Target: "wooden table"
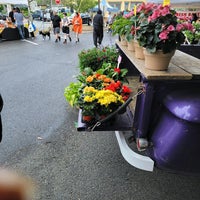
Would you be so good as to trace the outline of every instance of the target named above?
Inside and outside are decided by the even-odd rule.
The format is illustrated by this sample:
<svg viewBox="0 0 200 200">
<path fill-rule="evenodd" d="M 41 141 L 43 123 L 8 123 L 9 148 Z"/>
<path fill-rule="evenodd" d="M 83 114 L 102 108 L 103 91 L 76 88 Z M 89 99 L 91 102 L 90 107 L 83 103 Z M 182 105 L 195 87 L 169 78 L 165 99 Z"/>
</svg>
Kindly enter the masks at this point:
<svg viewBox="0 0 200 200">
<path fill-rule="evenodd" d="M 140 78 L 140 88 L 137 89 L 143 94 L 137 96 L 135 108 L 132 112 L 134 113 L 133 126 L 133 135 L 139 151 L 141 149 L 142 143 L 147 156 L 143 157 L 136 151 L 128 147 L 124 134 L 120 131 L 116 131 L 116 135 L 123 157 L 132 165 L 140 169 L 151 171 L 153 170 L 154 162 L 155 160 L 157 166 L 168 170 L 172 170 L 184 172 L 200 172 L 199 168 L 200 164 L 198 157 L 200 153 L 199 142 L 199 127 L 194 126 L 193 121 L 186 121 L 172 114 L 171 111 L 164 102 L 169 99 L 176 105 L 175 108 L 184 113 L 184 109 L 191 107 L 195 110 L 194 106 L 195 104 L 197 113 L 199 112 L 199 108 L 198 104 L 200 91 L 200 60 L 187 54 L 177 50 L 171 61 L 167 71 L 155 71 L 149 70 L 144 67 L 144 60 L 140 60 L 135 57 L 134 52 L 128 51 L 127 46 L 122 46 L 120 42 L 116 42 L 116 45 L 119 51 L 122 56 L 122 60 L 128 60 L 128 66 L 122 66 L 123 68 L 128 67 L 128 70 L 132 68 L 136 71 Z M 183 108 L 182 102 L 185 102 L 186 107 Z M 181 94 L 181 96 L 177 95 L 177 97 L 170 94 Z M 195 115 L 195 119 L 199 119 L 200 116 Z M 190 111 L 187 115 L 194 115 Z M 168 120 L 163 120 L 164 115 Z M 186 103 L 189 96 L 189 104 Z M 171 122 L 172 127 L 171 128 L 169 122 Z M 186 152 L 196 152 L 187 154 L 189 153 Z"/>
<path fill-rule="evenodd" d="M 176 50 L 176 52 L 171 61 L 169 67 L 167 71 L 155 71 L 149 70 L 144 67 L 144 60 L 142 60 L 135 58 L 135 56 L 134 52 L 130 51 L 128 51 L 127 46 L 123 46 L 119 43 L 121 42 L 116 42 L 117 47 L 125 54 L 132 64 L 132 67 L 135 67 L 139 72 L 141 74 L 147 79 L 150 80 L 190 80 L 194 78 L 200 78 L 200 59 L 198 59 L 194 57 L 182 52 L 178 50 Z"/>
<path fill-rule="evenodd" d="M 160 103 L 166 94 L 162 94 L 176 89 L 183 88 L 196 87 L 200 87 L 200 60 L 194 57 L 180 51 L 176 50 L 175 54 L 172 58 L 168 70 L 164 71 L 153 71 L 145 68 L 144 64 L 144 60 L 142 60 L 135 58 L 135 53 L 131 51 L 128 51 L 127 46 L 123 46 L 118 40 L 116 43 L 117 47 L 122 56 L 122 61 L 127 58 L 131 64 L 127 67 L 136 69 L 140 77 L 141 83 L 144 86 L 139 90 L 144 90 L 143 94 L 137 97 L 136 105 L 134 113 L 134 128 L 136 131 L 137 137 L 147 137 L 152 116 L 153 112 L 153 108 L 154 99 L 159 96 Z"/>
</svg>

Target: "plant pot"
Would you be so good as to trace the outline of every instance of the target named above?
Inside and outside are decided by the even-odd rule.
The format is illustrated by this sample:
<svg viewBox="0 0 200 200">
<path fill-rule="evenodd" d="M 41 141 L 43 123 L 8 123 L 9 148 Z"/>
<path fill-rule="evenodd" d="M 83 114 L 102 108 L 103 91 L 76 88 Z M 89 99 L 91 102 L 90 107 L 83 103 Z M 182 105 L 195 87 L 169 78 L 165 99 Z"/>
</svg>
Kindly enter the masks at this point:
<svg viewBox="0 0 200 200">
<path fill-rule="evenodd" d="M 139 59 L 144 60 L 145 59 L 143 51 L 143 47 L 141 47 L 137 41 L 134 41 L 135 51 L 135 57 Z"/>
<path fill-rule="evenodd" d="M 175 52 L 175 50 L 169 53 L 164 54 L 163 51 L 160 50 L 154 53 L 149 53 L 144 47 L 143 52 L 144 50 L 145 60 L 145 68 L 152 70 L 159 71 L 163 71 L 167 70 L 171 59 Z"/>
<path fill-rule="evenodd" d="M 91 123 L 93 121 L 93 117 L 88 115 L 82 115 L 82 122 L 85 123 Z"/>
<path fill-rule="evenodd" d="M 127 43 L 128 47 L 126 48 L 130 51 L 133 51 L 134 53 L 135 49 L 134 40 L 129 41 Z"/>
<path fill-rule="evenodd" d="M 120 37 L 121 41 L 120 41 L 122 46 L 127 46 L 127 41 L 125 35 L 121 35 Z"/>
</svg>

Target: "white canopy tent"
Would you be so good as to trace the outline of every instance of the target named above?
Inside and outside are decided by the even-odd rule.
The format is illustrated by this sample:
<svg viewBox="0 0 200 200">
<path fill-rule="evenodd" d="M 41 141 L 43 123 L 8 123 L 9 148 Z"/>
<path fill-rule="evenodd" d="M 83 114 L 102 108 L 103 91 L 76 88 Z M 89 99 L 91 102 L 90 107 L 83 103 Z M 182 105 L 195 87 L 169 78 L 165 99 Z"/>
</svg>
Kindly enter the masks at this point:
<svg viewBox="0 0 200 200">
<path fill-rule="evenodd" d="M 118 12 L 119 11 L 117 7 L 113 7 L 105 0 L 101 0 L 100 5 L 100 9 L 104 11 L 113 12 Z M 97 4 L 93 9 L 92 7 L 92 11 L 94 12 L 97 12 L 99 8 Z"/>
<path fill-rule="evenodd" d="M 28 0 L 0 0 L 0 4 L 6 4 L 7 6 L 7 12 L 8 14 L 11 10 L 11 5 L 20 4 L 28 5 Z"/>
<path fill-rule="evenodd" d="M 0 0 L 0 4 L 24 4 L 28 5 L 28 0 Z"/>
</svg>

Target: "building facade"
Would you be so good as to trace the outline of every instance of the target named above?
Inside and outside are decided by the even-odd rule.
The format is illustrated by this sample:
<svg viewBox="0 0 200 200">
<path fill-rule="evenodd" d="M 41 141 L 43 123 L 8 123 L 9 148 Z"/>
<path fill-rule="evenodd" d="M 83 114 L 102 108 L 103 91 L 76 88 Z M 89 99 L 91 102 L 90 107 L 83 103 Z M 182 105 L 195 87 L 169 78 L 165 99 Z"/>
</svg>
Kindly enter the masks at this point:
<svg viewBox="0 0 200 200">
<path fill-rule="evenodd" d="M 142 2 L 146 2 L 146 0 L 107 0 L 107 1 L 109 4 L 110 5 L 113 7 L 117 7 L 118 9 L 122 11 L 127 11 L 125 10 L 130 11 L 134 8 L 134 4 L 135 5 Z"/>
</svg>

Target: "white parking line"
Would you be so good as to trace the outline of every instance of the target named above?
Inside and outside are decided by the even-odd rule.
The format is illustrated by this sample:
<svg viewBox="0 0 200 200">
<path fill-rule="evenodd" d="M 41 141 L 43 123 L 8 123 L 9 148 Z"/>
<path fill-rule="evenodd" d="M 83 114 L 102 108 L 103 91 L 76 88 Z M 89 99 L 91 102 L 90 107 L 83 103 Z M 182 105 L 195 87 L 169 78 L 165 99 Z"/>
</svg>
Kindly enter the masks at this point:
<svg viewBox="0 0 200 200">
<path fill-rule="evenodd" d="M 36 43 L 25 39 L 23 41 L 30 43 L 34 45 L 40 45 Z"/>
</svg>

